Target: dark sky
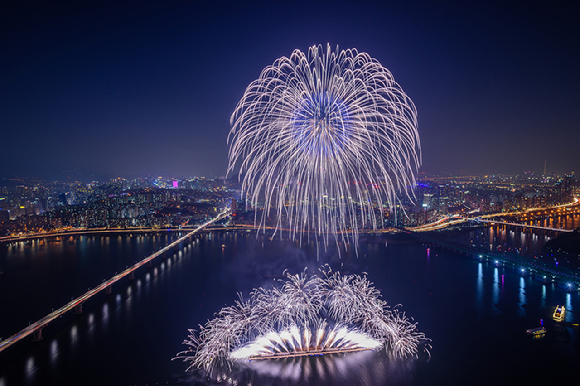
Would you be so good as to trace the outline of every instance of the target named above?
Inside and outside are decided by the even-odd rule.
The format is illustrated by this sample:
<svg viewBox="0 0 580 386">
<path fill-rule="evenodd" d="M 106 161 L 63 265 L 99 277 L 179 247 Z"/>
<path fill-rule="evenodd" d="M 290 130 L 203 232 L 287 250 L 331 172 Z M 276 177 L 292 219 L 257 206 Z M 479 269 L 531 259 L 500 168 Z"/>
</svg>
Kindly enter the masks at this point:
<svg viewBox="0 0 580 386">
<path fill-rule="evenodd" d="M 383 2 L 298 1 L 253 3 L 248 1 L 158 1 L 112 2 L 102 1 L 6 1 L 0 8 L 0 175 L 42 175 L 73 169 L 97 175 L 225 175 L 227 160 L 227 138 L 230 114 L 249 83 L 258 77 L 262 69 L 281 56 L 289 56 L 296 47 L 306 52 L 311 45 L 327 43 L 366 52 L 386 66 L 417 106 L 423 153 L 423 172 L 516 173 L 526 170 L 541 173 L 546 159 L 548 172 L 580 172 L 580 8 L 572 2 L 536 1 L 494 1 L 445 3 L 405 1 Z"/>
</svg>

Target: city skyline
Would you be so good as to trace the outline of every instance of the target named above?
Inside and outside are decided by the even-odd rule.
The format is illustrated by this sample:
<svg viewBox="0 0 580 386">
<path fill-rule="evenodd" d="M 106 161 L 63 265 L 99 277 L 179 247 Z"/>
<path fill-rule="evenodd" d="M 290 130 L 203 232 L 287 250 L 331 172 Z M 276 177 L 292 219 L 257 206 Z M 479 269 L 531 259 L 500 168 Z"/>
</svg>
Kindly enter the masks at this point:
<svg viewBox="0 0 580 386">
<path fill-rule="evenodd" d="M 580 24 L 575 9 L 540 2 L 430 5 L 419 1 L 402 4 L 326 2 L 284 4 L 219 2 L 211 5 L 140 3 L 139 8 L 128 3 L 60 4 L 6 5 L 0 64 L 4 74 L 0 93 L 4 107 L 0 119 L 5 147 L 0 158 L 1 176 L 47 176 L 75 169 L 81 174 L 98 176 L 159 174 L 223 176 L 226 172 L 229 119 L 245 87 L 277 58 L 320 44 L 366 52 L 390 70 L 417 107 L 423 161 L 420 173 L 513 174 L 526 170 L 541 174 L 546 162 L 547 172 L 562 174 L 580 170 L 575 148 L 580 139 L 578 104 L 580 54 L 577 49 Z"/>
<path fill-rule="evenodd" d="M 17 237 L 78 229 L 151 228 L 191 226 L 206 220 L 215 214 L 216 208 L 230 207 L 233 213 L 232 220 L 234 224 L 254 227 L 269 206 L 262 196 L 255 200 L 242 192 L 240 183 L 233 179 L 197 177 L 186 179 L 159 177 L 128 179 L 117 178 L 107 181 L 86 183 L 71 181 L 12 180 L 10 184 L 0 184 L 0 237 Z M 402 226 L 419 232 L 452 225 L 448 220 L 463 222 L 467 219 L 482 216 L 508 216 L 522 214 L 525 221 L 545 216 L 544 210 L 551 211 L 570 206 L 577 207 L 580 196 L 580 178 L 573 174 L 562 178 L 529 174 L 514 176 L 453 176 L 427 177 L 418 181 L 412 199 L 401 197 L 396 206 L 405 210 L 392 211 L 390 206 L 376 203 L 365 209 L 366 204 L 356 199 L 352 201 L 356 211 L 350 215 L 360 229 L 388 229 Z M 278 219 L 285 224 L 284 232 L 289 231 L 287 216 L 274 216 L 274 222 L 268 220 L 257 227 L 264 231 L 271 226 L 278 226 Z M 374 211 L 377 223 L 363 222 L 364 212 Z M 315 202 L 325 201 L 325 197 L 313 198 Z"/>
</svg>

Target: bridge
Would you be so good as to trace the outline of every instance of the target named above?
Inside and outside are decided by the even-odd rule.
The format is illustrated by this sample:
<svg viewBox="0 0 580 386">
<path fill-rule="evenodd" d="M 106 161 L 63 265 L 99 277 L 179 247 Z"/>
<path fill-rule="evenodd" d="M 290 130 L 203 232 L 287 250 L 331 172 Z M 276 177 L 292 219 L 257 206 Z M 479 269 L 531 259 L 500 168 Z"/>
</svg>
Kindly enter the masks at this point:
<svg viewBox="0 0 580 386">
<path fill-rule="evenodd" d="M 74 309 L 78 313 L 82 312 L 82 304 L 90 298 L 104 290 L 107 293 L 111 293 L 111 286 L 116 282 L 127 276 L 133 280 L 135 271 L 139 268 L 145 265 L 150 266 L 152 261 L 157 257 L 161 256 L 206 227 L 225 217 L 229 213 L 229 209 L 225 209 L 214 218 L 199 226 L 188 233 L 184 236 L 179 238 L 165 247 L 147 257 L 130 267 L 94 288 L 60 308 L 54 311 L 36 322 L 31 324 L 14 335 L 0 342 L 0 352 L 1 352 L 14 344 L 30 335 L 33 335 L 33 340 L 37 341 L 42 339 L 42 329 L 51 322 L 66 313 Z"/>
<path fill-rule="evenodd" d="M 473 219 L 470 221 L 476 221 L 474 222 L 482 223 L 499 224 L 504 225 L 517 226 L 526 228 L 530 228 L 542 230 L 546 230 L 560 232 L 572 232 L 575 230 L 571 230 L 559 228 L 544 227 L 524 224 L 508 222 L 497 221 L 480 219 Z"/>
</svg>

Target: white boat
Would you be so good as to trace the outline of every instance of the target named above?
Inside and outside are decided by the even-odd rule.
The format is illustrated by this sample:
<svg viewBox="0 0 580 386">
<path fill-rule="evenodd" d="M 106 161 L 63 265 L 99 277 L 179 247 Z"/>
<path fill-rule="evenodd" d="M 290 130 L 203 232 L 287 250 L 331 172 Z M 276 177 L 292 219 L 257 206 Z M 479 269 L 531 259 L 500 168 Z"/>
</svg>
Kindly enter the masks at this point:
<svg viewBox="0 0 580 386">
<path fill-rule="evenodd" d="M 563 306 L 558 305 L 555 310 L 553 316 L 554 320 L 558 321 L 562 321 L 564 319 L 565 313 L 565 307 Z"/>
</svg>

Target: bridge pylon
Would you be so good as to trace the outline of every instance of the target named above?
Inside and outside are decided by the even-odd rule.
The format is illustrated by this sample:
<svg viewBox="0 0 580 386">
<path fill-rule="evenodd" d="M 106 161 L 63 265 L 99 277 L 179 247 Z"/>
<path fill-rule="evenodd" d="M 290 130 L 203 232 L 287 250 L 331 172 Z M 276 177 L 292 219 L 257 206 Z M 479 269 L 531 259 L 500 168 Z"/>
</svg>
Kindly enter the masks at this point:
<svg viewBox="0 0 580 386">
<path fill-rule="evenodd" d="M 82 304 L 84 303 L 79 303 L 79 304 L 75 306 L 75 311 L 73 312 L 78 315 L 83 313 Z"/>
<path fill-rule="evenodd" d="M 44 326 L 39 327 L 41 328 L 36 329 L 33 333 L 33 337 L 32 341 L 34 342 L 38 342 L 42 340 L 43 340 L 43 338 L 42 331 Z"/>
</svg>

